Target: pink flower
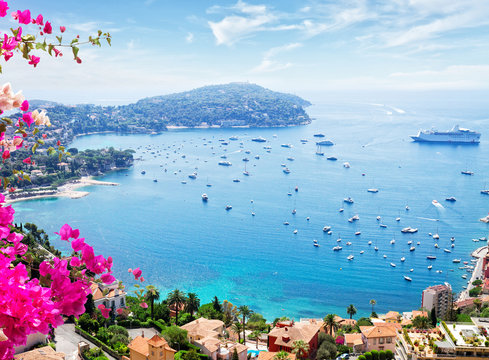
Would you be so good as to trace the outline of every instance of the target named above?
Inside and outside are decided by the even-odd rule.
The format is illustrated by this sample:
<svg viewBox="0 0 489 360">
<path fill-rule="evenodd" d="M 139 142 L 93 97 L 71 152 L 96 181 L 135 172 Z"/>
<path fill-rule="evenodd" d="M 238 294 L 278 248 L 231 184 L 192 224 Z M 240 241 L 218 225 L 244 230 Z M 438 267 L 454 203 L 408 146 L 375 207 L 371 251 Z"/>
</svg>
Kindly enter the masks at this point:
<svg viewBox="0 0 489 360">
<path fill-rule="evenodd" d="M 5 150 L 2 155 L 2 159 L 5 160 L 9 158 L 10 158 L 10 154 L 9 150 Z"/>
<path fill-rule="evenodd" d="M 68 224 L 64 224 L 61 228 L 59 232 L 60 233 L 56 232 L 56 234 L 60 235 L 61 239 L 62 240 L 67 241 L 71 238 L 77 239 L 79 236 L 79 230 L 77 229 L 72 229 Z"/>
<path fill-rule="evenodd" d="M 145 281 L 144 277 L 141 277 L 140 280 L 142 282 L 144 282 Z"/>
<path fill-rule="evenodd" d="M 112 274 L 108 273 L 101 275 L 100 279 L 101 279 L 104 284 L 111 284 L 115 282 L 116 280 L 116 279 Z"/>
<path fill-rule="evenodd" d="M 27 164 L 31 164 L 32 163 L 30 155 L 29 157 L 23 160 L 23 163 Z"/>
<path fill-rule="evenodd" d="M 62 56 L 63 56 L 63 55 L 60 50 L 59 50 L 55 48 L 53 48 L 54 54 L 55 52 L 55 57 Z"/>
<path fill-rule="evenodd" d="M 30 10 L 26 9 L 28 10 L 21 11 L 19 10 L 13 13 L 12 14 L 12 15 L 14 19 L 19 21 L 19 23 L 27 25 L 30 24 L 31 20 L 31 17 Z"/>
<path fill-rule="evenodd" d="M 132 273 L 133 270 L 130 268 L 128 269 L 128 273 Z"/>
<path fill-rule="evenodd" d="M 32 117 L 32 113 L 30 112 L 26 113 L 24 113 L 22 117 L 22 118 L 25 123 L 29 128 L 34 121 L 34 119 Z"/>
<path fill-rule="evenodd" d="M 40 60 L 40 57 L 36 57 L 35 55 L 30 55 L 30 61 L 27 63 L 33 65 L 35 67 L 36 67 Z"/>
<path fill-rule="evenodd" d="M 79 258 L 75 256 L 73 256 L 70 261 L 70 265 L 73 267 L 79 267 L 81 264 L 81 262 Z"/>
<path fill-rule="evenodd" d="M 122 308 L 119 308 L 116 310 L 117 314 L 122 315 L 124 311 Z"/>
<path fill-rule="evenodd" d="M 20 110 L 26 112 L 24 111 L 28 111 L 29 107 L 29 102 L 26 100 L 24 100 L 21 105 Z"/>
<path fill-rule="evenodd" d="M 5 61 L 7 61 L 13 56 L 13 52 L 7 51 L 3 53 L 3 54 Z"/>
<path fill-rule="evenodd" d="M 52 32 L 52 27 L 50 23 L 51 22 L 46 22 L 46 23 L 43 29 L 44 33 L 49 34 L 53 33 Z"/>
<path fill-rule="evenodd" d="M 139 267 L 135 269 L 132 272 L 136 280 L 140 279 L 139 278 L 142 274 L 142 272 Z"/>
<path fill-rule="evenodd" d="M 99 304 L 101 305 L 98 305 L 98 307 L 102 313 L 102 316 L 106 318 L 108 318 L 109 317 L 110 309 L 106 308 L 103 304 Z"/>
<path fill-rule="evenodd" d="M 64 26 L 60 26 L 60 32 L 63 33 L 66 31 L 66 27 Z"/>
<path fill-rule="evenodd" d="M 73 251 L 78 252 L 82 250 L 85 246 L 86 245 L 84 241 L 86 239 L 82 238 L 77 238 L 72 241 L 71 244 Z"/>
<path fill-rule="evenodd" d="M 142 302 L 141 304 L 140 302 L 140 306 L 145 309 L 148 308 L 148 304 L 146 302 Z"/>
<path fill-rule="evenodd" d="M 4 34 L 4 39 L 3 43 L 2 48 L 3 49 L 7 51 L 11 51 L 11 50 L 15 49 L 18 44 L 14 37 L 10 37 L 6 34 Z"/>
<path fill-rule="evenodd" d="M 4 17 L 8 14 L 7 13 L 8 8 L 9 10 L 8 3 L 4 1 L 0 1 L 0 17 Z"/>
<path fill-rule="evenodd" d="M 43 18 L 43 17 L 40 13 L 35 20 L 35 24 L 40 25 L 44 25 Z"/>
<path fill-rule="evenodd" d="M 19 27 L 17 30 L 17 35 L 15 36 L 15 40 L 17 41 L 21 41 L 22 31 L 22 27 Z"/>
</svg>

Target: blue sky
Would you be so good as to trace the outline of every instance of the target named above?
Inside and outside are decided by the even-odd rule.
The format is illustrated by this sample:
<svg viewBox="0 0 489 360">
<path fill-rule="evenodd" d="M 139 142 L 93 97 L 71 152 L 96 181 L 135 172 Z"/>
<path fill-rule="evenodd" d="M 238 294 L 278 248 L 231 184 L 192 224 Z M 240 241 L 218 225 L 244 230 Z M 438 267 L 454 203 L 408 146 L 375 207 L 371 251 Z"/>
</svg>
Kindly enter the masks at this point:
<svg viewBox="0 0 489 360">
<path fill-rule="evenodd" d="M 55 25 L 66 25 L 69 34 L 79 34 L 83 38 L 99 29 L 111 32 L 114 46 L 100 49 L 86 47 L 81 49 L 82 66 L 72 62 L 68 52 L 61 61 L 44 57 L 35 72 L 22 61 L 11 61 L 4 65 L 3 77 L 31 98 L 41 98 L 72 103 L 86 102 L 99 103 L 126 103 L 143 97 L 185 90 L 204 85 L 237 81 L 250 81 L 275 90 L 291 92 L 305 96 L 326 91 L 462 90 L 489 90 L 489 2 L 485 0 L 402 0 L 300 1 L 282 0 L 216 1 L 198 0 L 189 1 L 155 0 L 128 1 L 120 0 L 101 0 L 27 1 L 9 1 L 11 10 L 30 8 L 35 13 L 40 12 Z M 3 21 L 3 30 L 14 25 Z"/>
</svg>

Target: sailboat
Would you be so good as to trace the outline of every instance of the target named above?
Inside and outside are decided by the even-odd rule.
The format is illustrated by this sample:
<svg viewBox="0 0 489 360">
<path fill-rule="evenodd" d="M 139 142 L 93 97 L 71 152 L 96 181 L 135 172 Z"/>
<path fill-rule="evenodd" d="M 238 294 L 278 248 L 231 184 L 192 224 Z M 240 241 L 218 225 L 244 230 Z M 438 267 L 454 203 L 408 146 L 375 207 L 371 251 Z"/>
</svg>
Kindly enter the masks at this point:
<svg viewBox="0 0 489 360">
<path fill-rule="evenodd" d="M 250 175 L 248 171 L 246 169 L 246 161 L 244 164 L 244 168 L 243 175 L 248 176 Z"/>
<path fill-rule="evenodd" d="M 324 156 L 324 152 L 321 151 L 321 149 L 320 145 L 318 145 L 316 151 L 316 155 L 323 156 Z"/>
</svg>

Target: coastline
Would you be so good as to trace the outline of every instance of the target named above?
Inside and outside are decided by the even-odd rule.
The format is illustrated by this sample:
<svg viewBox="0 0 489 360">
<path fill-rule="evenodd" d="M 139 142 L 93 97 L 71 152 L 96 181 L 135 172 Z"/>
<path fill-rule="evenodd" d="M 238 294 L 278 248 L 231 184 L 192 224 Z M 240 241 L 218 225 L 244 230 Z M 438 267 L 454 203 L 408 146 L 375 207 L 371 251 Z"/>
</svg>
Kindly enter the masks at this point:
<svg viewBox="0 0 489 360">
<path fill-rule="evenodd" d="M 484 246 L 474 250 L 471 254 L 471 256 L 478 259 L 471 276 L 467 284 L 467 289 L 461 291 L 459 295 L 457 300 L 460 301 L 465 300 L 469 298 L 469 292 L 473 287 L 472 282 L 481 277 L 483 278 L 482 269 L 482 264 L 483 260 L 488 252 L 488 246 Z"/>
<path fill-rule="evenodd" d="M 90 176 L 86 176 L 79 179 L 65 184 L 59 187 L 55 190 L 48 190 L 44 193 L 35 193 L 29 194 L 24 197 L 14 198 L 13 199 L 6 196 L 5 204 L 10 204 L 18 202 L 31 200 L 51 198 L 66 197 L 73 199 L 81 198 L 89 195 L 89 192 L 83 191 L 79 191 L 76 189 L 86 186 L 100 185 L 103 186 L 117 186 L 120 184 L 113 182 L 109 182 L 96 180 Z"/>
</svg>

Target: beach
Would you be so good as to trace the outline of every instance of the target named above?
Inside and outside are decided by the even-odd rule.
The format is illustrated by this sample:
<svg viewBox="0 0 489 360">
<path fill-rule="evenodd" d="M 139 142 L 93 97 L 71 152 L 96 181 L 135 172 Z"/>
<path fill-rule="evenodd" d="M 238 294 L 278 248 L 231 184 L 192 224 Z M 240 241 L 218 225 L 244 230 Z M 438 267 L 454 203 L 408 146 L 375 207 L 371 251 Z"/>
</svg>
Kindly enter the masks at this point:
<svg viewBox="0 0 489 360">
<path fill-rule="evenodd" d="M 94 185 L 111 186 L 117 186 L 120 184 L 113 182 L 109 182 L 96 180 L 91 177 L 83 177 L 77 180 L 67 183 L 59 187 L 55 190 L 49 189 L 39 191 L 27 192 L 25 194 L 12 194 L 6 195 L 6 199 L 5 203 L 8 204 L 17 202 L 30 200 L 50 198 L 67 197 L 73 199 L 81 198 L 89 195 L 89 192 L 76 190 L 82 187 Z M 13 196 L 20 196 L 14 198 Z"/>
</svg>

